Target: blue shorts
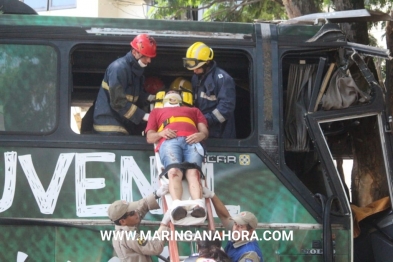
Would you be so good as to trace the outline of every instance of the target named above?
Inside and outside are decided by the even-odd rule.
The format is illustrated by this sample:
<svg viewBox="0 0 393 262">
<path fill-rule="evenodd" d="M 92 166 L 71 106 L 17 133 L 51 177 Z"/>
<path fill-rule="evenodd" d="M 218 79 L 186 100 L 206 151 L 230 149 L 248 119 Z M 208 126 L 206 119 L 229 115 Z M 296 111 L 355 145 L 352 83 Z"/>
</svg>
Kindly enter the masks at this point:
<svg viewBox="0 0 393 262">
<path fill-rule="evenodd" d="M 184 162 L 194 163 L 201 167 L 204 156 L 203 153 L 203 149 L 200 143 L 194 144 L 188 144 L 186 141 L 186 137 L 177 137 L 172 139 L 166 140 L 162 143 L 159 150 L 159 154 L 162 164 L 166 167 L 171 164 L 176 164 Z"/>
</svg>

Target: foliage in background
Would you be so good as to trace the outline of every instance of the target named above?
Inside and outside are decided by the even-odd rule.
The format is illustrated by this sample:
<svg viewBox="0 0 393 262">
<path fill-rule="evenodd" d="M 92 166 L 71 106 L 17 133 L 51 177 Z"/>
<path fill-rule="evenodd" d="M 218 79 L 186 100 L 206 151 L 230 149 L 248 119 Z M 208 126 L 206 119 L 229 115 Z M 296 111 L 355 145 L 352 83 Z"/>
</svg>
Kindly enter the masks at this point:
<svg viewBox="0 0 393 262">
<path fill-rule="evenodd" d="M 257 19 L 260 20 L 274 20 L 285 19 L 287 18 L 284 6 L 281 1 L 259 0 L 225 1 L 217 0 L 156 0 L 155 3 L 149 11 L 148 16 L 149 18 L 160 19 L 193 20 L 199 10 L 204 10 L 203 18 L 201 20 L 205 21 L 242 22 L 252 22 Z"/>
<path fill-rule="evenodd" d="M 348 7 L 344 10 L 352 10 L 355 9 L 347 5 L 352 5 L 363 1 L 365 9 L 384 12 L 384 13 L 388 13 L 393 7 L 393 1 L 391 0 L 331 0 L 324 0 L 324 4 L 327 12 L 333 12 L 341 9 L 339 7 Z M 382 46 L 380 45 L 387 47 L 383 43 L 386 36 L 384 32 L 386 27 L 386 21 L 381 21 L 379 22 L 371 22 L 367 23 L 367 27 L 369 35 L 369 44 L 373 46 Z"/>
</svg>

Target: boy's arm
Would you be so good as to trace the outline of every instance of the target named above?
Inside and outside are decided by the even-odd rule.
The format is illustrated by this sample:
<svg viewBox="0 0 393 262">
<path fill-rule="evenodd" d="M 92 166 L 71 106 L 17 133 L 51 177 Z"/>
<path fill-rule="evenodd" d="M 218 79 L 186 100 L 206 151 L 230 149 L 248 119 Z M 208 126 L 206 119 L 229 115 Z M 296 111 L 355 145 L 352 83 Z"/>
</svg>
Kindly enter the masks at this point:
<svg viewBox="0 0 393 262">
<path fill-rule="evenodd" d="M 203 123 L 199 123 L 197 124 L 198 132 L 192 134 L 186 137 L 186 142 L 189 144 L 193 144 L 198 143 L 208 138 L 208 131 L 207 126 Z"/>
<path fill-rule="evenodd" d="M 154 143 L 158 142 L 162 137 L 160 136 L 160 132 L 157 132 L 153 130 L 149 130 L 148 132 L 147 130 L 146 138 L 147 142 L 151 144 Z"/>
<path fill-rule="evenodd" d="M 208 138 L 209 134 L 209 132 L 207 126 L 203 123 L 198 123 L 197 127 L 200 134 L 201 132 L 204 136 L 204 138 L 200 141 L 205 140 Z"/>
<path fill-rule="evenodd" d="M 154 143 L 158 142 L 161 138 L 167 139 L 171 139 L 177 137 L 177 130 L 168 129 L 164 129 L 163 131 L 157 132 L 153 130 L 148 130 L 146 135 L 146 139 L 148 143 Z"/>
</svg>

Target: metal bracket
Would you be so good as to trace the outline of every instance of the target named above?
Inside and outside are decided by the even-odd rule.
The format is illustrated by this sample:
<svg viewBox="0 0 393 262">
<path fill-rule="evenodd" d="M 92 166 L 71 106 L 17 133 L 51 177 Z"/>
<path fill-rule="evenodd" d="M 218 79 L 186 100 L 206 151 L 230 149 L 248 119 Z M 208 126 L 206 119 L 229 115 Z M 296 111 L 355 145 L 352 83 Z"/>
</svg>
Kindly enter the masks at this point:
<svg viewBox="0 0 393 262">
<path fill-rule="evenodd" d="M 384 132 L 387 133 L 392 133 L 393 125 L 392 127 L 393 123 L 393 118 L 391 115 L 387 117 L 388 119 L 388 120 L 384 127 Z"/>
</svg>

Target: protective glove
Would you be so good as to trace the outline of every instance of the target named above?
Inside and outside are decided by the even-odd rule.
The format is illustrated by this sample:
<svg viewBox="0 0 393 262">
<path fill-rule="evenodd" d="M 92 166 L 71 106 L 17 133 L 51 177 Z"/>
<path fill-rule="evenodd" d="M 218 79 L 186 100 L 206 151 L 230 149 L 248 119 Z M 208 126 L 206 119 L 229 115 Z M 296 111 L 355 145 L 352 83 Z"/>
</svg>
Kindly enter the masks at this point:
<svg viewBox="0 0 393 262">
<path fill-rule="evenodd" d="M 215 193 L 211 191 L 211 190 L 206 187 L 203 187 L 203 198 L 213 198 L 215 194 Z"/>
<path fill-rule="evenodd" d="M 147 122 L 149 117 L 149 115 L 150 114 L 146 113 L 143 118 L 143 120 Z"/>
<path fill-rule="evenodd" d="M 158 198 L 163 196 L 167 194 L 169 190 L 169 186 L 168 184 L 164 184 L 160 186 L 161 187 L 157 189 L 155 194 Z"/>
<path fill-rule="evenodd" d="M 168 210 L 164 215 L 162 220 L 161 223 L 162 224 L 167 226 L 171 220 L 170 214 L 170 210 Z"/>
<path fill-rule="evenodd" d="M 149 95 L 147 99 L 150 103 L 151 102 L 156 99 L 154 98 L 157 96 L 153 95 Z"/>
</svg>

